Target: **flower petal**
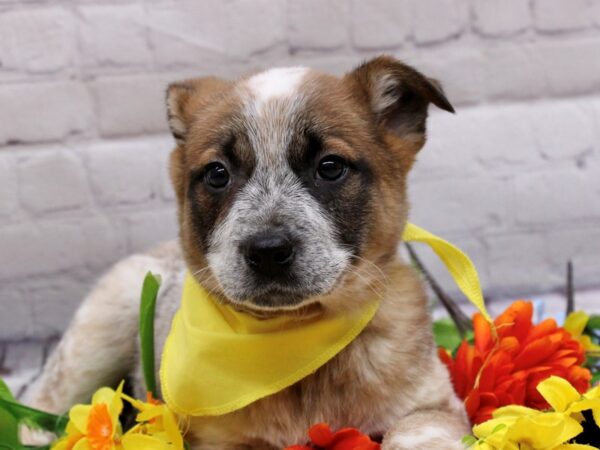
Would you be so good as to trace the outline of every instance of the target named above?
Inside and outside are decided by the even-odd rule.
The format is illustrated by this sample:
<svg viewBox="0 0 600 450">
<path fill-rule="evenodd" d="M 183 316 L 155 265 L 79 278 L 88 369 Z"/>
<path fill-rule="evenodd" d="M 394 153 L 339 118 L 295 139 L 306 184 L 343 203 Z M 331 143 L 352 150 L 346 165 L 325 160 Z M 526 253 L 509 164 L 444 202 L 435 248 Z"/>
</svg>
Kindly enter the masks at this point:
<svg viewBox="0 0 600 450">
<path fill-rule="evenodd" d="M 530 330 L 524 343 L 525 344 L 532 341 L 549 334 L 553 333 L 558 327 L 554 319 L 546 319 L 541 322 Z"/>
<path fill-rule="evenodd" d="M 502 419 L 491 419 L 473 427 L 473 434 L 477 437 L 481 439 L 485 439 L 492 435 L 499 427 L 503 425 L 507 427 L 509 423 L 513 423 L 510 421 L 506 421 Z"/>
<path fill-rule="evenodd" d="M 524 346 L 520 352 L 515 358 L 514 362 L 515 366 L 515 370 L 527 369 L 539 365 L 547 358 L 553 354 L 559 348 L 561 341 L 558 336 L 548 335 L 531 342 Z"/>
<path fill-rule="evenodd" d="M 521 442 L 526 443 L 535 449 L 552 449 L 559 445 L 566 443 L 582 432 L 583 428 L 576 420 L 559 413 L 544 413 L 540 412 L 535 415 L 525 416 L 518 419 L 510 428 L 508 432 L 508 439 L 514 442 Z"/>
<path fill-rule="evenodd" d="M 502 449 L 506 448 L 507 442 L 507 435 L 509 428 L 514 422 L 516 420 L 491 419 L 481 424 L 473 427 L 473 434 L 484 441 L 493 448 L 498 449 Z"/>
<path fill-rule="evenodd" d="M 336 439 L 331 445 L 331 450 L 355 450 L 358 448 L 364 448 L 365 446 L 369 446 L 373 443 L 368 436 L 359 433 L 359 434 L 355 436 L 351 436 L 340 440 Z"/>
<path fill-rule="evenodd" d="M 600 346 L 592 342 L 591 337 L 586 335 L 582 335 L 579 340 L 587 352 L 600 352 Z"/>
<path fill-rule="evenodd" d="M 554 410 L 557 412 L 564 412 L 568 409 L 569 405 L 579 400 L 581 396 L 577 390 L 566 380 L 562 378 L 554 376 L 551 376 L 537 385 L 537 390 Z"/>
<path fill-rule="evenodd" d="M 136 421 L 141 422 L 148 421 L 152 419 L 163 415 L 163 412 L 166 407 L 165 405 L 154 405 L 146 408 L 137 415 Z"/>
<path fill-rule="evenodd" d="M 140 434 L 129 434 L 124 435 L 121 441 L 124 450 L 138 450 L 142 449 L 147 450 L 171 450 L 171 447 L 166 443 L 154 437 Z"/>
<path fill-rule="evenodd" d="M 581 444 L 562 444 L 564 445 L 560 445 L 554 449 L 552 450 L 598 450 L 598 448 L 593 446 Z"/>
<path fill-rule="evenodd" d="M 515 336 L 520 342 L 524 339 L 532 325 L 533 308 L 532 303 L 522 300 L 517 300 L 510 305 L 495 321 L 499 337 L 503 337 L 509 335 Z"/>
<path fill-rule="evenodd" d="M 139 400 L 129 396 L 127 394 L 121 393 L 120 396 L 121 398 L 129 403 L 135 408 L 141 411 L 142 411 L 148 408 L 148 407 L 155 406 L 155 405 L 145 402 Z"/>
<path fill-rule="evenodd" d="M 69 438 L 65 436 L 54 442 L 51 447 L 51 450 L 68 450 L 69 446 Z"/>
<path fill-rule="evenodd" d="M 97 404 L 104 403 L 110 405 L 115 395 L 115 391 L 113 389 L 106 387 L 102 387 L 96 391 L 93 395 L 92 400 L 92 404 Z"/>
<path fill-rule="evenodd" d="M 69 418 L 71 422 L 77 429 L 80 433 L 85 434 L 87 433 L 87 427 L 88 419 L 92 406 L 90 405 L 76 404 L 78 405 L 73 406 L 69 412 Z"/>
<path fill-rule="evenodd" d="M 582 311 L 576 311 L 569 314 L 564 323 L 563 328 L 569 332 L 575 339 L 581 336 L 589 319 L 589 315 Z"/>
<path fill-rule="evenodd" d="M 309 429 L 308 434 L 312 442 L 317 445 L 321 447 L 326 447 L 330 445 L 333 440 L 334 435 L 331 429 L 328 424 L 324 423 L 319 423 L 314 425 Z"/>
<path fill-rule="evenodd" d="M 361 433 L 358 429 L 349 427 L 348 428 L 344 428 L 339 430 L 334 433 L 334 437 L 332 443 L 333 444 L 337 443 L 341 441 L 361 435 Z"/>
<path fill-rule="evenodd" d="M 91 446 L 87 438 L 83 438 L 77 442 L 73 448 L 73 450 L 92 450 Z"/>
<path fill-rule="evenodd" d="M 538 414 L 539 412 L 538 410 L 518 405 L 510 405 L 499 408 L 495 411 L 493 415 L 495 419 L 501 419 L 506 420 L 511 418 L 515 419 L 519 417 Z"/>
<path fill-rule="evenodd" d="M 478 389 L 473 389 L 467 396 L 464 401 L 465 408 L 468 415 L 471 420 L 474 418 L 480 405 L 480 394 Z"/>
<path fill-rule="evenodd" d="M 113 396 L 108 404 L 109 406 L 109 410 L 114 428 L 118 422 L 118 418 L 121 413 L 123 409 L 123 402 L 121 396 L 123 389 L 124 385 L 124 381 L 121 381 L 118 387 Z"/>
<path fill-rule="evenodd" d="M 480 353 L 482 353 L 486 351 L 493 345 L 492 338 L 491 328 L 489 322 L 485 319 L 481 313 L 476 313 L 473 317 L 473 326 L 474 334 L 475 346 Z"/>
<path fill-rule="evenodd" d="M 163 424 L 165 432 L 168 437 L 169 441 L 175 449 L 179 450 L 179 449 L 183 450 L 184 446 L 183 438 L 179 427 L 175 417 L 171 410 L 170 410 L 165 407 L 163 417 Z"/>
</svg>

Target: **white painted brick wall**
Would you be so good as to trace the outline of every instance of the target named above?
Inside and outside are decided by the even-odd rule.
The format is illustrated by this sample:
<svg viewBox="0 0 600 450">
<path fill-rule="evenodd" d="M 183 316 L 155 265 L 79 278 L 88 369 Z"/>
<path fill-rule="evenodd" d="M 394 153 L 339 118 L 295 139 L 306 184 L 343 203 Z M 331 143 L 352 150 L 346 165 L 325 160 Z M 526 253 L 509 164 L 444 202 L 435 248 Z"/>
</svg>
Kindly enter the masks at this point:
<svg viewBox="0 0 600 450">
<path fill-rule="evenodd" d="M 152 60 L 152 53 L 147 41 L 143 6 L 138 4 L 110 4 L 108 5 L 85 5 L 78 7 L 76 11 L 80 20 L 78 26 L 80 49 L 83 65 L 90 68 L 115 67 L 143 67 L 149 65 Z"/>
<path fill-rule="evenodd" d="M 458 37 L 463 32 L 467 25 L 469 11 L 467 2 L 460 0 L 422 0 L 413 2 L 414 14 L 408 21 L 413 24 L 413 36 L 416 43 L 421 44 L 430 44 Z"/>
<path fill-rule="evenodd" d="M 78 134 L 89 130 L 93 125 L 94 120 L 91 99 L 87 88 L 84 83 L 65 80 L 34 82 L 25 79 L 18 83 L 3 83 L 0 87 L 0 144 L 15 143 L 29 143 L 64 140 L 72 134 Z"/>
<path fill-rule="evenodd" d="M 405 1 L 401 0 L 397 1 L 377 0 L 366 2 L 359 0 L 353 0 L 352 5 L 352 21 L 351 25 L 352 41 L 356 48 L 370 50 L 376 49 L 380 50 L 402 46 L 410 32 L 410 5 Z"/>
<path fill-rule="evenodd" d="M 474 256 L 489 297 L 525 295 L 562 288 L 566 259 L 574 259 L 577 286 L 582 289 L 600 287 L 600 0 L 231 0 L 150 0 L 53 0 L 0 0 L 0 339 L 52 337 L 63 330 L 77 304 L 101 271 L 123 256 L 176 235 L 174 202 L 165 167 L 172 142 L 167 133 L 163 103 L 166 82 L 191 76 L 213 74 L 232 77 L 272 65 L 304 64 L 340 74 L 368 57 L 384 51 L 396 55 L 442 81 L 457 110 L 456 116 L 434 111 L 430 123 L 430 141 L 419 157 L 410 188 L 414 221 L 451 238 Z M 445 283 L 452 283 L 424 249 L 423 255 Z"/>
<path fill-rule="evenodd" d="M 475 31 L 484 36 L 496 37 L 513 35 L 523 32 L 531 23 L 530 0 L 481 0 L 473 2 L 473 24 Z"/>
<path fill-rule="evenodd" d="M 30 211 L 34 214 L 66 209 L 74 209 L 84 207 L 88 202 L 89 195 L 87 188 L 86 173 L 82 162 L 76 155 L 57 146 L 56 148 L 49 147 L 47 151 L 31 153 L 20 160 L 18 168 L 18 183 L 20 187 L 20 198 L 21 204 L 25 210 Z"/>
<path fill-rule="evenodd" d="M 59 7 L 46 7 L 42 6 L 33 8 L 13 8 L 0 11 L 0 59 L 3 69 L 35 73 L 44 73 L 53 72 L 70 67 L 74 64 L 76 41 L 74 35 L 74 18 L 66 9 Z"/>
<path fill-rule="evenodd" d="M 588 8 L 589 0 L 571 0 L 567 2 L 560 0 L 533 0 L 534 21 L 537 29 L 547 32 L 583 29 L 591 24 Z"/>
</svg>

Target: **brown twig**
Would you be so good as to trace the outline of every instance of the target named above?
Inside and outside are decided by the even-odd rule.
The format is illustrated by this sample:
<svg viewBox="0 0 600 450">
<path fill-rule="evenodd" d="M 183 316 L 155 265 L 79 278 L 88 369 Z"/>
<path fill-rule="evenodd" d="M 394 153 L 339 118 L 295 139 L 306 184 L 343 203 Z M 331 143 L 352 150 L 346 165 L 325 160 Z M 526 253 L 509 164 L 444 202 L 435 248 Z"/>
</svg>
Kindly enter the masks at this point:
<svg viewBox="0 0 600 450">
<path fill-rule="evenodd" d="M 10 370 L 6 367 L 5 368 L 5 363 L 7 351 L 5 343 L 0 343 L 0 375 L 6 375 L 10 374 Z"/>
<path fill-rule="evenodd" d="M 573 272 L 573 265 L 571 259 L 567 263 L 566 288 L 566 297 L 567 303 L 566 312 L 567 316 L 574 311 L 575 307 L 574 293 Z"/>
<path fill-rule="evenodd" d="M 411 258 L 416 267 L 421 271 L 424 277 L 432 289 L 438 299 L 443 305 L 455 324 L 461 337 L 465 336 L 466 332 L 472 328 L 471 322 L 467 315 L 461 310 L 453 299 L 444 291 L 424 265 L 412 247 L 409 243 L 405 243 Z"/>
</svg>

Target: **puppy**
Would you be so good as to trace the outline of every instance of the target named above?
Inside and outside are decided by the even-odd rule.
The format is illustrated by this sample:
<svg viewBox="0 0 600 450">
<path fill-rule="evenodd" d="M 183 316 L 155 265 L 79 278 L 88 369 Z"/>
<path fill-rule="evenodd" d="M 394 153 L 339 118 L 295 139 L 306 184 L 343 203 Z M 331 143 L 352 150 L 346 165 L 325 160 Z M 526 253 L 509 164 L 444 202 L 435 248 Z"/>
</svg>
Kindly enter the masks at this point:
<svg viewBox="0 0 600 450">
<path fill-rule="evenodd" d="M 111 384 L 136 371 L 136 341 L 139 286 L 148 269 L 163 276 L 156 318 L 156 343 L 159 356 L 180 299 L 184 272 L 189 271 L 211 293 L 239 310 L 260 317 L 315 314 L 315 308 L 332 314 L 346 312 L 378 297 L 381 307 L 360 335 L 324 366 L 292 386 L 226 415 L 191 418 L 186 438 L 195 450 L 279 449 L 306 440 L 306 429 L 324 420 L 335 429 L 352 425 L 371 435 L 383 435 L 383 449 L 460 449 L 460 438 L 469 431 L 462 403 L 455 397 L 446 370 L 436 356 L 424 289 L 418 277 L 397 252 L 407 214 L 406 179 L 415 157 L 424 144 L 428 104 L 453 112 L 438 83 L 391 57 L 377 57 L 340 78 L 301 67 L 273 69 L 234 81 L 211 78 L 193 79 L 170 85 L 167 94 L 168 119 L 176 144 L 171 156 L 170 172 L 178 203 L 180 243 L 166 243 L 148 253 L 132 256 L 116 265 L 86 298 L 37 382 L 27 392 L 26 401 L 37 408 L 62 413 L 75 403 L 85 401 L 98 386 Z"/>
</svg>

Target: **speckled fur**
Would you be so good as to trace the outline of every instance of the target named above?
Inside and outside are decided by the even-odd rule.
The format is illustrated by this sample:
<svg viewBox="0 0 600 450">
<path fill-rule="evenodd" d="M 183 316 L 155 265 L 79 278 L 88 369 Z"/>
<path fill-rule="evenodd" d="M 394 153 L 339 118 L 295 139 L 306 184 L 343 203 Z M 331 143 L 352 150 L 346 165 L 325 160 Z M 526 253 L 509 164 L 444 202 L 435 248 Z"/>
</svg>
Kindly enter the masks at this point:
<svg viewBox="0 0 600 450">
<path fill-rule="evenodd" d="M 402 260 L 396 249 L 408 211 L 405 192 L 405 177 L 425 139 L 425 120 L 429 102 L 452 111 L 438 85 L 397 61 L 383 56 L 363 65 L 342 79 L 297 69 L 298 79 L 271 87 L 256 83 L 266 99 L 292 86 L 310 92 L 304 107 L 319 111 L 322 123 L 349 135 L 350 146 L 334 140 L 329 144 L 343 154 L 357 152 L 369 161 L 375 173 L 368 227 L 364 227 L 360 253 L 329 290 L 310 298 L 311 302 L 331 311 L 347 310 L 374 296 L 381 298 L 381 307 L 363 332 L 339 354 L 313 374 L 286 389 L 232 413 L 217 417 L 183 418 L 193 450 L 270 450 L 305 441 L 307 427 L 323 420 L 335 428 L 354 426 L 368 433 L 384 435 L 383 450 L 420 449 L 461 449 L 460 438 L 469 431 L 463 406 L 453 393 L 447 372 L 436 356 L 424 289 L 417 275 Z M 173 314 L 179 305 L 184 272 L 211 269 L 194 227 L 186 193 L 186 179 L 189 169 L 209 160 L 215 149 L 202 150 L 202 138 L 219 127 L 237 102 L 229 92 L 238 92 L 245 80 L 234 83 L 211 78 L 188 81 L 170 86 L 168 100 L 169 120 L 178 145 L 171 159 L 171 172 L 179 205 L 181 247 L 175 242 L 163 244 L 147 254 L 132 256 L 120 262 L 100 280 L 80 308 L 37 382 L 27 391 L 25 399 L 29 404 L 53 412 L 63 412 L 74 403 L 85 401 L 100 385 L 113 385 L 129 374 L 136 374 L 138 394 L 141 386 L 136 350 L 137 312 L 140 283 L 148 269 L 163 277 L 156 318 L 157 365 Z M 209 288 L 226 298 L 214 276 Z M 302 308 L 292 312 L 272 311 L 267 314 L 302 314 Z M 344 193 L 350 200 L 357 190 L 349 189 Z M 225 213 L 215 221 L 223 223 Z"/>
</svg>

